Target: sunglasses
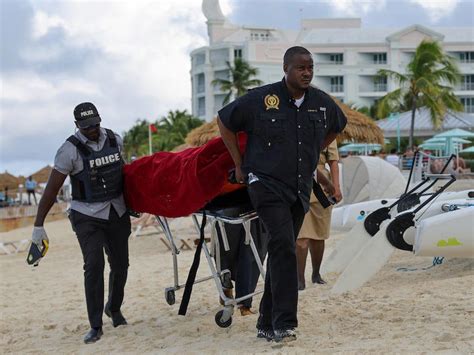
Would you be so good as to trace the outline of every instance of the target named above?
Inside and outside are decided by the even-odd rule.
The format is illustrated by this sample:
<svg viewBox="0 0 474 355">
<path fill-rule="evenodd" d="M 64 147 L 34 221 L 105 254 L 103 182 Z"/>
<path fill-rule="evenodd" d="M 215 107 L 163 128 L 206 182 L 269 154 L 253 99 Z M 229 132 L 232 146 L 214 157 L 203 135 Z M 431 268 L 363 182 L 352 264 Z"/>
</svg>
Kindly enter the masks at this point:
<svg viewBox="0 0 474 355">
<path fill-rule="evenodd" d="M 81 127 L 80 129 L 85 130 L 92 130 L 97 128 L 100 127 L 100 124 L 93 124 L 95 125 L 90 125 L 85 127 Z"/>
</svg>

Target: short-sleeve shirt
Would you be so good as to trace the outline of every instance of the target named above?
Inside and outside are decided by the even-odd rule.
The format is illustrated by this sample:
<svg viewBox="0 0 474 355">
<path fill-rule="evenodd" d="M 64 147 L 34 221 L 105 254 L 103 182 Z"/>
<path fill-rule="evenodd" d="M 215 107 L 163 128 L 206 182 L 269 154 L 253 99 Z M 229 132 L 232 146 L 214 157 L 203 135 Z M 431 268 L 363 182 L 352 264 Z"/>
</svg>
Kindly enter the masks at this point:
<svg viewBox="0 0 474 355">
<path fill-rule="evenodd" d="M 332 142 L 321 152 L 318 164 L 323 166 L 330 161 L 339 161 L 339 156 L 338 152 L 337 141 L 335 140 Z"/>
<path fill-rule="evenodd" d="M 83 214 L 100 219 L 109 220 L 110 208 L 112 205 L 120 217 L 126 212 L 126 207 L 123 194 L 109 201 L 89 203 L 73 200 L 71 202 L 71 209 Z M 76 147 L 70 142 L 66 141 L 58 150 L 55 157 L 54 165 L 54 169 L 65 175 L 75 175 L 83 170 L 83 160 Z M 79 130 L 74 134 L 79 140 L 90 148 L 95 151 L 100 151 L 104 146 L 106 139 L 106 133 L 105 128 L 101 128 L 98 142 L 88 140 Z M 114 132 L 120 152 L 123 152 L 123 142 L 120 136 Z"/>
<path fill-rule="evenodd" d="M 246 175 L 252 173 L 285 202 L 291 205 L 299 199 L 306 211 L 308 210 L 310 193 L 312 186 L 313 174 L 317 165 L 322 145 L 328 133 L 333 132 L 337 133 L 343 130 L 347 121 L 342 111 L 327 94 L 318 89 L 311 87 L 306 91 L 303 103 L 297 108 L 294 99 L 290 97 L 284 78 L 282 81 L 254 89 L 226 106 L 219 111 L 219 118 L 226 127 L 234 132 L 243 131 L 247 133 L 248 139 L 242 165 L 242 172 Z"/>
<path fill-rule="evenodd" d="M 35 180 L 28 180 L 28 178 L 25 182 L 25 186 L 26 190 L 27 190 L 31 191 L 36 189 L 37 184 Z"/>
</svg>

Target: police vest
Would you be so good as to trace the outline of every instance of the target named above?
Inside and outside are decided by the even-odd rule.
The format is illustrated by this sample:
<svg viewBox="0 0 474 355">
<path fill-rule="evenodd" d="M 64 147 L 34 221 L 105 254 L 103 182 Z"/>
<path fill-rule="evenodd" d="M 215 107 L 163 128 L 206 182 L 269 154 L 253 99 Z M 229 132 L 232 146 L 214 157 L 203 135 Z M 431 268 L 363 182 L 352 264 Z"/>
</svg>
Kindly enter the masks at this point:
<svg viewBox="0 0 474 355">
<path fill-rule="evenodd" d="M 77 201 L 90 202 L 100 202 L 107 201 L 119 196 L 123 190 L 123 180 L 122 171 L 123 163 L 114 133 L 110 130 L 106 129 L 106 139 L 102 150 L 98 151 L 94 151 L 74 136 L 71 136 L 66 140 L 75 145 L 83 161 L 84 169 L 80 172 L 70 177 L 72 189 L 72 199 Z"/>
</svg>

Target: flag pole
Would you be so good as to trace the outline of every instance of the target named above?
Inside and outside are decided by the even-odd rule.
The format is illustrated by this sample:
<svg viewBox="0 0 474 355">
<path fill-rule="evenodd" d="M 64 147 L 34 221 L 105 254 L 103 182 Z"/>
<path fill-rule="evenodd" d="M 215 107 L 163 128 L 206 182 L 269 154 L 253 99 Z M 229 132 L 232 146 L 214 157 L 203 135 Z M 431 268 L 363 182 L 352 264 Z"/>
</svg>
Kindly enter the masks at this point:
<svg viewBox="0 0 474 355">
<path fill-rule="evenodd" d="M 148 130 L 149 146 L 149 155 L 152 155 L 152 142 L 151 129 L 151 125 L 149 124 Z"/>
</svg>

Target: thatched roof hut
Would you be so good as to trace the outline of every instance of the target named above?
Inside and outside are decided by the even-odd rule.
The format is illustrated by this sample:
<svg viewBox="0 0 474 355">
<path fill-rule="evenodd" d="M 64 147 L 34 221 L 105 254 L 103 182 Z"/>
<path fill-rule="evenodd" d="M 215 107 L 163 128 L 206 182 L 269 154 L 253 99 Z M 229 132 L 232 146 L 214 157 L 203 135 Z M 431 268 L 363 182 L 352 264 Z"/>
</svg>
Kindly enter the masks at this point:
<svg viewBox="0 0 474 355">
<path fill-rule="evenodd" d="M 337 137 L 338 143 L 349 141 L 361 143 L 373 143 L 384 144 L 383 134 L 381 130 L 372 119 L 361 113 L 352 109 L 348 106 L 335 99 L 334 99 L 338 106 L 342 109 L 348 120 L 346 127 L 342 133 Z M 216 120 L 215 118 L 214 120 L 194 129 L 186 137 L 185 142 L 190 146 L 199 146 L 204 144 L 213 138 L 219 136 L 219 132 Z"/>
</svg>

